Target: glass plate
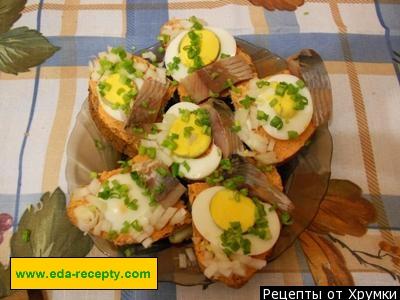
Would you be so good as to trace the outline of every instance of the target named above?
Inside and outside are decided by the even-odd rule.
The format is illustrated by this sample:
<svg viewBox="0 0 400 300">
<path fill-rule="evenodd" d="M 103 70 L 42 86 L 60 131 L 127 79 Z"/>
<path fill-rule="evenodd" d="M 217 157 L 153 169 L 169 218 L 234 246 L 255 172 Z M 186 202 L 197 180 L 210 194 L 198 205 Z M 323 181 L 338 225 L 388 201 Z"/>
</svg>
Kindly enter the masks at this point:
<svg viewBox="0 0 400 300">
<path fill-rule="evenodd" d="M 278 170 L 282 177 L 285 192 L 294 203 L 295 209 L 292 214 L 294 222 L 291 226 L 284 226 L 270 260 L 276 259 L 287 249 L 291 246 L 298 237 L 311 223 L 327 190 L 331 172 L 332 138 L 327 126 L 323 126 L 317 129 L 309 144 L 305 147 L 289 161 L 279 166 Z M 69 193 L 77 187 L 88 184 L 91 180 L 89 175 L 91 171 L 99 172 L 116 168 L 117 162 L 121 157 L 101 135 L 93 121 L 90 115 L 87 101 L 85 101 L 77 117 L 76 122 L 68 141 L 67 150 L 66 176 Z M 178 265 L 178 255 L 184 252 L 186 248 L 191 246 L 190 241 L 180 245 L 171 245 L 167 240 L 158 242 L 149 251 L 141 252 L 141 256 L 158 256 L 158 279 L 182 285 L 203 285 L 211 283 L 200 271 L 197 267 L 191 267 L 181 270 Z M 263 48 L 258 47 L 245 41 L 237 39 L 238 45 L 253 58 L 256 63 L 259 78 L 274 74 L 288 67 L 285 60 Z M 108 241 L 92 237 L 96 245 L 105 255 L 114 257 L 123 255 L 122 250 L 115 247 Z M 147 49 L 141 50 L 137 54 L 147 51 L 151 51 L 157 55 L 158 60 L 162 61 L 162 56 L 157 52 L 158 44 Z"/>
</svg>

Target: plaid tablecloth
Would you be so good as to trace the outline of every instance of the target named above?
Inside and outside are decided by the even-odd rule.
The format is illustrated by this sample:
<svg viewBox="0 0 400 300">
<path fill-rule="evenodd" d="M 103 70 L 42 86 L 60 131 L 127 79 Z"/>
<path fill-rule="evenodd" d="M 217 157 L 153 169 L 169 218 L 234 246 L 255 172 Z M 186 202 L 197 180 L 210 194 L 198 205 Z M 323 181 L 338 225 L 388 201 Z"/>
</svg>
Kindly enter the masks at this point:
<svg viewBox="0 0 400 300">
<path fill-rule="evenodd" d="M 88 60 L 110 45 L 142 48 L 155 43 L 160 26 L 170 18 L 185 18 L 194 15 L 205 20 L 211 25 L 225 28 L 233 34 L 287 57 L 303 48 L 314 48 L 320 53 L 326 63 L 333 89 L 334 105 L 333 121 L 330 126 L 334 142 L 332 177 L 352 180 L 361 187 L 367 198 L 374 202 L 378 210 L 378 222 L 370 227 L 367 235 L 361 238 L 345 237 L 346 243 L 354 249 L 367 249 L 372 252 L 377 252 L 379 242 L 383 240 L 400 245 L 400 129 L 400 107 L 399 66 L 396 55 L 400 50 L 400 2 L 395 0 L 309 0 L 294 12 L 270 12 L 245 0 L 54 0 L 39 1 L 29 0 L 22 16 L 15 26 L 25 25 L 39 30 L 62 49 L 41 66 L 16 76 L 0 73 L 0 211 L 13 215 L 15 225 L 28 204 L 38 201 L 41 192 L 60 186 L 66 191 L 65 168 L 66 143 L 77 113 L 88 93 Z M 163 299 L 229 299 L 258 298 L 258 285 L 314 285 L 300 245 L 295 245 L 263 273 L 256 275 L 245 287 L 238 291 L 216 284 L 203 291 L 200 287 L 182 287 L 162 282 L 158 291 L 74 291 L 70 292 L 54 291 L 50 293 L 53 299 L 151 299 L 159 295 Z M 346 250 L 341 249 L 356 283 L 361 285 L 398 284 L 387 274 L 362 265 Z M 5 240 L 0 246 L 1 260 L 6 263 L 9 253 L 8 241 L 11 234 L 11 230 L 5 234 Z M 394 263 L 387 268 L 396 269 Z"/>
</svg>

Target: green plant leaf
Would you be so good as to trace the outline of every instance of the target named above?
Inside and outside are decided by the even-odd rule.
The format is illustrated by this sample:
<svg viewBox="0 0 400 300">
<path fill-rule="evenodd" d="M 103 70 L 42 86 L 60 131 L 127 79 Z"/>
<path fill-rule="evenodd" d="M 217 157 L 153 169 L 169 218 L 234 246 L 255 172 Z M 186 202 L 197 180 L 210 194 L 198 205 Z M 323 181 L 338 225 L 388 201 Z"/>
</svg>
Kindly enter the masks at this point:
<svg viewBox="0 0 400 300">
<path fill-rule="evenodd" d="M 0 262 L 0 298 L 2 298 L 8 296 L 10 293 L 10 270 L 9 268 L 5 269 L 3 265 Z"/>
<path fill-rule="evenodd" d="M 8 73 L 16 74 L 19 72 L 24 72 L 29 71 L 29 68 L 40 64 L 53 55 L 60 48 L 53 45 L 39 32 L 35 30 L 31 30 L 26 27 L 21 27 L 13 29 L 7 32 L 0 35 L 0 71 Z"/>
<path fill-rule="evenodd" d="M 85 257 L 91 248 L 93 244 L 91 239 L 70 223 L 66 213 L 66 198 L 61 189 L 57 188 L 52 195 L 48 192 L 43 195 L 37 205 L 32 206 L 25 211 L 19 223 L 18 229 L 13 235 L 11 239 L 11 257 Z"/>
<path fill-rule="evenodd" d="M 24 8 L 27 1 L 25 0 L 0 0 L 0 34 L 3 33 L 7 32 L 16 21 L 21 17 L 21 13 Z"/>
</svg>

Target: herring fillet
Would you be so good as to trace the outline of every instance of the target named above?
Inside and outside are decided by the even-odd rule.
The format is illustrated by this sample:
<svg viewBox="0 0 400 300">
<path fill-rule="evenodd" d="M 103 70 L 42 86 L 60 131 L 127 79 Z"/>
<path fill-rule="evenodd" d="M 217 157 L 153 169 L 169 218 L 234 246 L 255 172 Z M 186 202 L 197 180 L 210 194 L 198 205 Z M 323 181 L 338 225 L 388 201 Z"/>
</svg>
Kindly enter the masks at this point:
<svg viewBox="0 0 400 300">
<path fill-rule="evenodd" d="M 181 82 L 183 86 L 193 100 L 198 103 L 206 99 L 210 96 L 210 92 L 215 93 L 219 93 L 228 88 L 227 82 L 230 80 L 233 84 L 235 84 L 242 81 L 252 79 L 254 72 L 251 66 L 245 60 L 242 55 L 238 54 L 238 55 L 220 60 L 213 63 L 185 77 Z"/>
<path fill-rule="evenodd" d="M 159 112 L 162 107 L 162 102 L 163 98 L 167 91 L 167 86 L 163 84 L 156 80 L 145 80 L 141 88 L 140 89 L 132 107 L 131 112 L 125 127 L 129 127 L 136 124 L 143 124 L 154 123 L 157 119 Z"/>
</svg>

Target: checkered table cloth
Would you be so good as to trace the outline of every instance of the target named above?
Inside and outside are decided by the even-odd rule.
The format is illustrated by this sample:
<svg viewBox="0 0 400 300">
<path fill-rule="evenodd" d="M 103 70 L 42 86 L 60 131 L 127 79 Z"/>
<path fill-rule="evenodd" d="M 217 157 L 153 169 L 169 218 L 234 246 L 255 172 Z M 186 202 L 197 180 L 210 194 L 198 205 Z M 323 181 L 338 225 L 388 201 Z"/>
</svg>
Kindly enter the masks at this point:
<svg viewBox="0 0 400 300">
<path fill-rule="evenodd" d="M 347 237 L 343 239 L 354 249 L 367 249 L 372 252 L 377 252 L 379 240 L 400 244 L 400 130 L 400 108 L 399 65 L 395 60 L 395 51 L 400 52 L 400 1 L 394 0 L 309 0 L 294 12 L 270 12 L 245 0 L 125 0 L 53 0 L 39 1 L 29 0 L 21 18 L 14 26 L 28 26 L 39 30 L 62 49 L 41 66 L 16 76 L 0 73 L 0 210 L 13 216 L 15 226 L 27 205 L 38 201 L 41 193 L 59 186 L 66 192 L 65 168 L 67 140 L 78 112 L 87 95 L 88 83 L 88 61 L 108 46 L 124 45 L 128 49 L 134 46 L 138 49 L 155 44 L 160 26 L 170 18 L 185 18 L 194 15 L 207 21 L 210 25 L 224 28 L 233 34 L 286 57 L 303 48 L 313 48 L 319 52 L 325 61 L 333 88 L 334 110 L 330 127 L 334 142 L 332 178 L 348 179 L 359 185 L 367 197 L 377 205 L 378 221 L 370 227 L 367 235 L 361 238 Z M 183 287 L 161 282 L 157 291 L 50 291 L 51 299 L 151 299 L 158 297 L 165 299 L 229 299 L 258 298 L 258 285 L 314 285 L 313 281 L 301 248 L 297 243 L 262 273 L 258 274 L 244 287 L 238 291 L 216 284 L 203 291 L 200 287 Z M 341 249 L 357 285 L 398 284 L 388 275 L 359 264 L 348 251 Z M 7 263 L 11 230 L 5 234 L 5 240 L 0 246 L 1 261 Z"/>
</svg>

